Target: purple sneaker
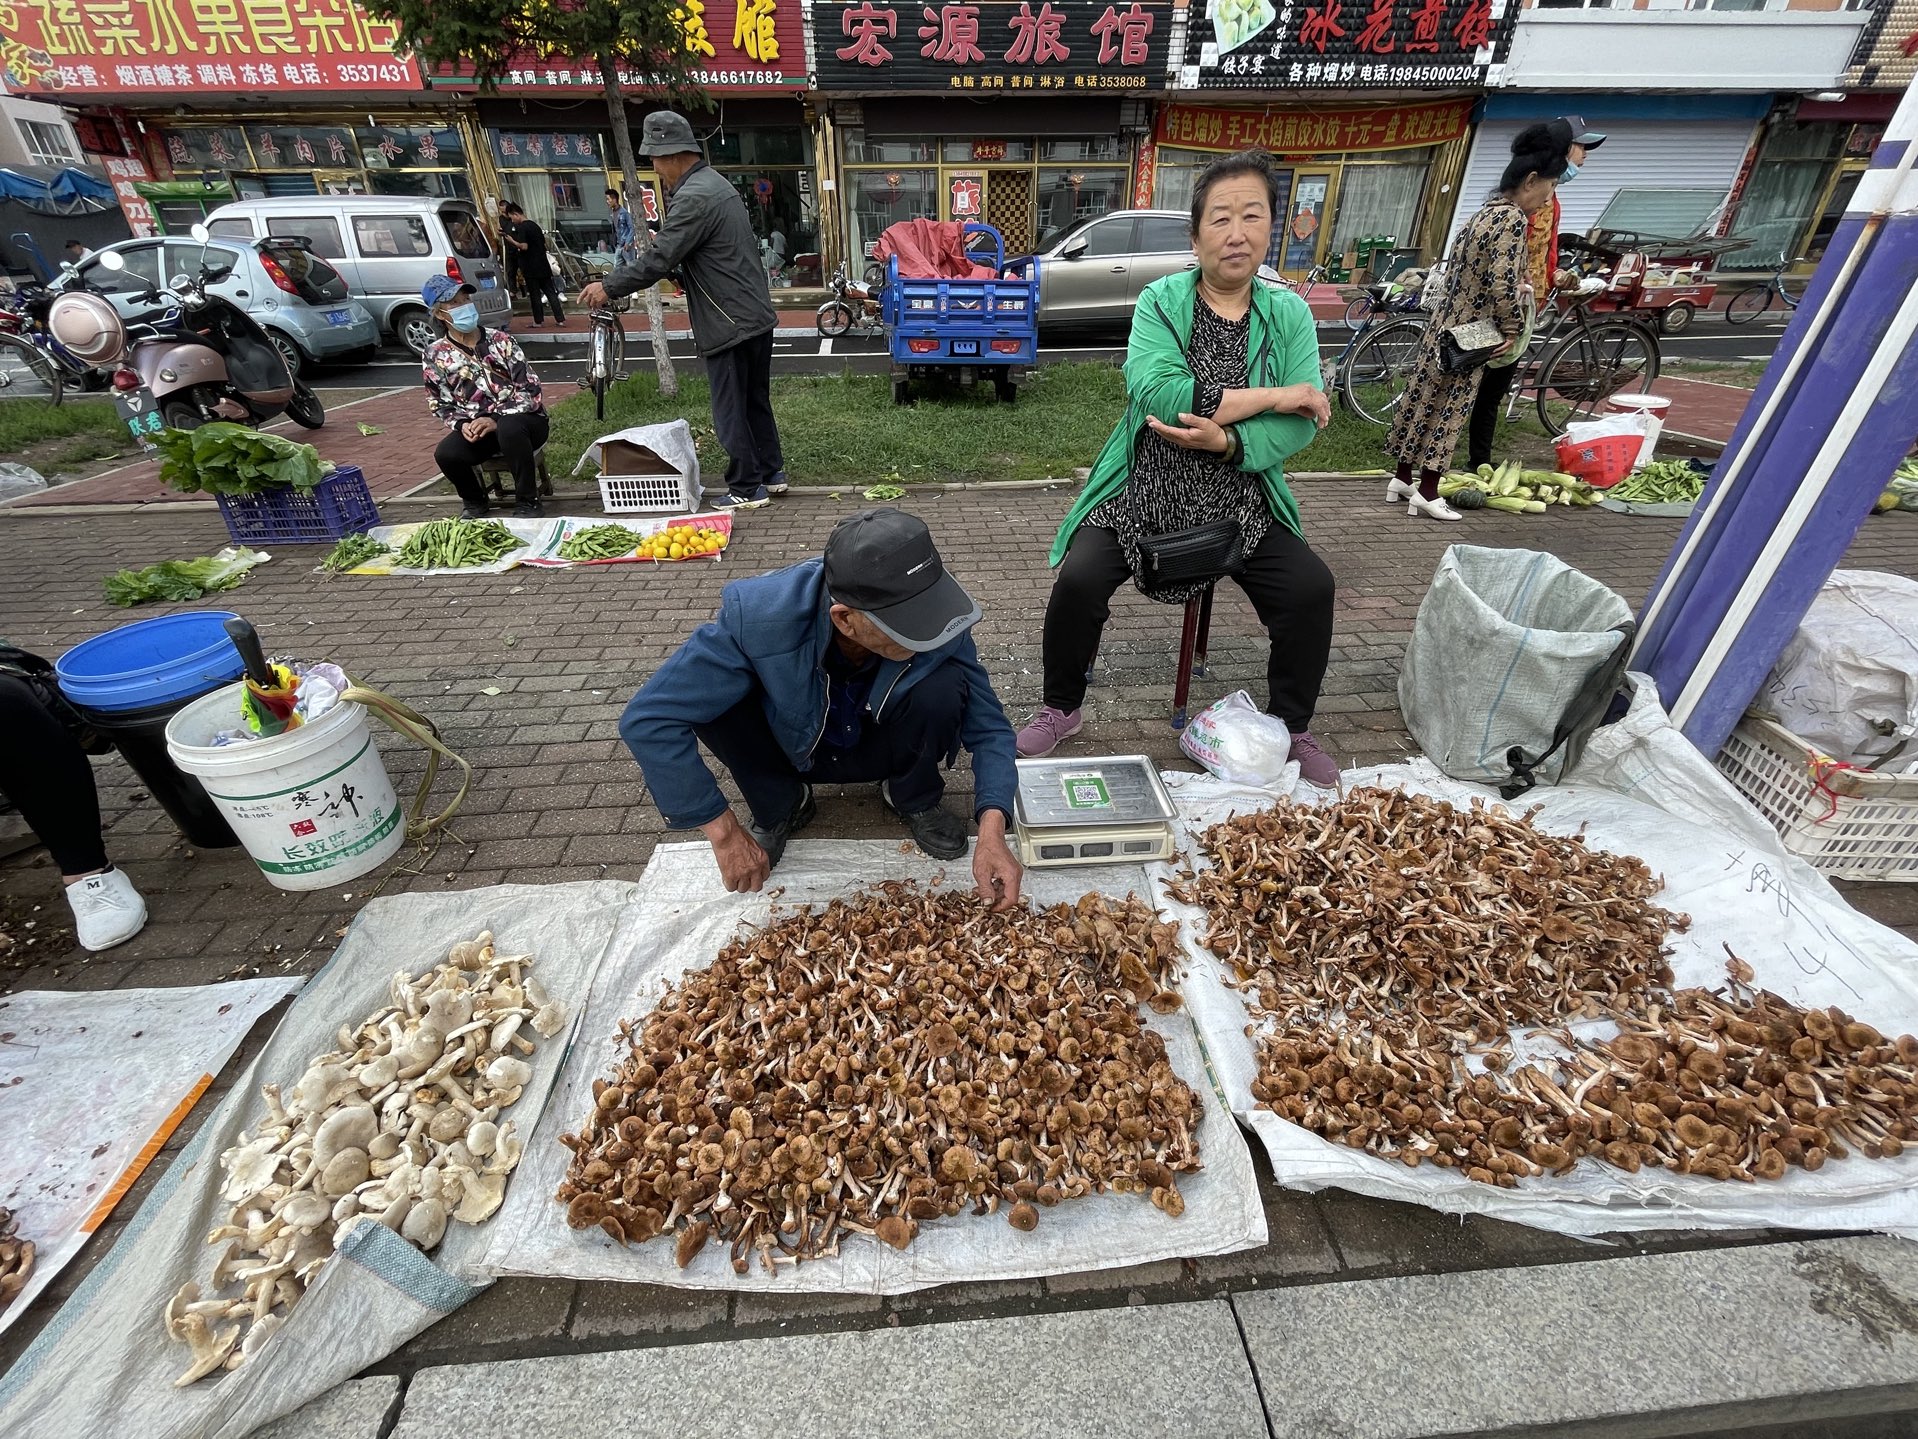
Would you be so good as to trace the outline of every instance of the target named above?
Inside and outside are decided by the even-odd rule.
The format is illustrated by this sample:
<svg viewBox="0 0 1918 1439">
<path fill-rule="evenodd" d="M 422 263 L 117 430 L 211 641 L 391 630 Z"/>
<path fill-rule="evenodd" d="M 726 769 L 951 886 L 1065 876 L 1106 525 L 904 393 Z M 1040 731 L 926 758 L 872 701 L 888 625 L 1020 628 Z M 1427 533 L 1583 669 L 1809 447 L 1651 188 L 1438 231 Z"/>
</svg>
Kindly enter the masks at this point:
<svg viewBox="0 0 1918 1439">
<path fill-rule="evenodd" d="M 1290 756 L 1299 763 L 1301 778 L 1310 783 L 1325 788 L 1336 788 L 1340 780 L 1340 769 L 1336 760 L 1322 748 L 1309 730 L 1292 733 Z"/>
<path fill-rule="evenodd" d="M 1083 708 L 1067 712 L 1046 706 L 1039 709 L 1025 727 L 1018 731 L 1016 739 L 1016 751 L 1019 757 L 1034 758 L 1049 754 L 1061 742 L 1078 734 L 1083 727 Z"/>
</svg>

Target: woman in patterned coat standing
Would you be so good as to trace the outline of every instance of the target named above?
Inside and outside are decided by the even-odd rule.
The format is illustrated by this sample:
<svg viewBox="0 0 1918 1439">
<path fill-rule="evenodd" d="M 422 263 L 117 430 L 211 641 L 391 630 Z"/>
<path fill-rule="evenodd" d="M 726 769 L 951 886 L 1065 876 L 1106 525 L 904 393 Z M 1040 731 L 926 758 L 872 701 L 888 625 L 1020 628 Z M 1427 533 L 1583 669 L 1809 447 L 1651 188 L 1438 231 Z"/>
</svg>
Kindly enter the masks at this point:
<svg viewBox="0 0 1918 1439">
<path fill-rule="evenodd" d="M 1448 329 L 1489 318 L 1510 341 L 1520 336 L 1531 295 L 1527 264 L 1526 217 L 1549 203 L 1566 156 L 1541 150 L 1514 156 L 1501 177 L 1499 187 L 1454 239 L 1441 308 L 1425 335 L 1384 446 L 1397 462 L 1396 476 L 1388 482 L 1387 500 L 1407 499 L 1412 516 L 1451 521 L 1462 517 L 1437 494 L 1442 473 L 1449 467 L 1461 433 L 1471 413 L 1482 375 L 1482 366 L 1462 373 L 1448 373 L 1441 364 L 1441 338 Z"/>
</svg>

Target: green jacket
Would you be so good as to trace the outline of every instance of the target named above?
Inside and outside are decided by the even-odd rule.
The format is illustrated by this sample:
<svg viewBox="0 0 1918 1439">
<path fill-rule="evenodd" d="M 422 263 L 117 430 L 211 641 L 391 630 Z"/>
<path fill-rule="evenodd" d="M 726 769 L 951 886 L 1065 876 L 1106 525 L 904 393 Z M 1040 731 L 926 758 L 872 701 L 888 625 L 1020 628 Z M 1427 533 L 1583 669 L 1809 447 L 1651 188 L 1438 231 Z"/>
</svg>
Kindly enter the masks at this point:
<svg viewBox="0 0 1918 1439">
<path fill-rule="evenodd" d="M 1185 354 L 1193 326 L 1198 271 L 1192 269 L 1155 281 L 1142 291 L 1133 319 L 1124 371 L 1128 396 L 1128 411 L 1102 448 L 1081 493 L 1058 532 L 1048 562 L 1055 567 L 1063 560 L 1074 531 L 1094 508 L 1122 488 L 1130 476 L 1135 443 L 1149 415 L 1176 427 L 1180 413 L 1194 413 L 1196 383 Z M 1252 387 L 1323 383 L 1315 324 L 1307 304 L 1295 294 L 1255 281 L 1252 289 L 1249 382 Z M 1267 413 L 1236 423 L 1243 449 L 1242 468 L 1260 474 L 1273 517 L 1296 534 L 1302 533 L 1296 502 L 1285 481 L 1283 463 L 1313 440 L 1318 430 L 1309 416 Z"/>
</svg>

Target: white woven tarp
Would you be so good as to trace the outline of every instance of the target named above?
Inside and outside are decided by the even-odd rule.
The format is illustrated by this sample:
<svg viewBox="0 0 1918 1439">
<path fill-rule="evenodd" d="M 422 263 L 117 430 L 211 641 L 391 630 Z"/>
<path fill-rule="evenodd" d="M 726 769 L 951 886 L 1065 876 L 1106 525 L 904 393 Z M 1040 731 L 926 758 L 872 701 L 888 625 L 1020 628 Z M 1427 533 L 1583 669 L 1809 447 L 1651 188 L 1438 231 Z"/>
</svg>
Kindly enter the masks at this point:
<svg viewBox="0 0 1918 1439">
<path fill-rule="evenodd" d="M 20 1237 L 36 1243 L 36 1266 L 21 1294 L 0 1313 L 0 1331 L 22 1315 L 42 1288 L 76 1255 L 221 1070 L 257 1019 L 303 982 L 297 978 L 270 978 L 221 985 L 91 992 L 20 992 L 0 998 L 0 1203 L 15 1212 Z"/>
<path fill-rule="evenodd" d="M 1780 656 L 1755 704 L 1772 712 L 1790 733 L 1838 760 L 1895 774 L 1918 772 L 1918 642 L 1918 581 L 1891 574 L 1840 570 L 1828 578 Z"/>
<path fill-rule="evenodd" d="M 1657 902 L 1693 918 L 1689 933 L 1671 936 L 1671 964 L 1677 985 L 1722 986 L 1727 944 L 1754 967 L 1758 983 L 1801 1005 L 1837 1005 L 1888 1033 L 1918 1032 L 1918 946 L 1849 908 L 1821 875 L 1783 852 L 1769 827 L 1669 722 L 1648 678 L 1634 675 L 1634 704 L 1623 721 L 1596 731 L 1572 783 L 1535 790 L 1514 808 L 1541 807 L 1535 822 L 1550 833 L 1583 832 L 1590 845 L 1643 858 L 1667 883 Z M 1480 1213 L 1575 1236 L 1651 1228 L 1860 1228 L 1918 1237 L 1918 1152 L 1885 1162 L 1853 1156 L 1810 1173 L 1795 1168 L 1777 1182 L 1722 1182 L 1649 1168 L 1633 1175 L 1589 1159 L 1565 1177 L 1530 1179 L 1509 1190 L 1473 1182 L 1455 1170 L 1426 1165 L 1415 1169 L 1328 1141 L 1257 1106 L 1249 1091 L 1256 1063 L 1241 996 L 1224 984 L 1220 965 L 1202 946 L 1204 917 L 1164 893 L 1172 866 L 1150 866 L 1161 910 L 1180 918 L 1193 972 L 1183 991 L 1236 1113 L 1264 1142 L 1280 1185 L 1298 1189 L 1340 1188 L 1460 1214 Z M 1167 777 L 1189 836 L 1228 815 L 1269 806 L 1273 795 L 1187 774 Z M 1426 760 L 1346 773 L 1345 784 L 1406 788 L 1463 804 L 1475 796 L 1496 802 L 1495 792 L 1447 778 Z M 1602 1035 L 1608 1024 L 1582 1024 L 1573 1029 Z M 1299 798 L 1323 799 L 1323 792 L 1305 788 Z"/>
<path fill-rule="evenodd" d="M 475 1263 L 490 1226 L 452 1225 L 432 1260 L 379 1225 L 361 1226 L 292 1311 L 285 1325 L 244 1368 L 179 1390 L 171 1386 L 190 1364 L 189 1350 L 166 1337 L 160 1315 L 167 1300 L 189 1278 L 206 1284 L 218 1252 L 203 1240 L 229 1209 L 219 1197 L 219 1157 L 261 1114 L 260 1084 L 297 1081 L 313 1056 L 335 1048 L 335 1031 L 382 1007 L 394 972 L 420 973 L 443 960 L 450 945 L 490 927 L 504 949 L 533 953 L 532 971 L 550 995 L 576 1014 L 635 890 L 630 883 L 600 882 L 393 896 L 368 903 L 329 964 L 310 980 L 253 1065 L 171 1166 L 125 1234 L 0 1382 L 0 1435 L 53 1439 L 235 1439 L 350 1377 L 479 1292 L 488 1282 Z M 536 1072 L 510 1115 L 529 1130 L 562 1063 L 567 1046 L 564 1031 L 528 1057 Z M 508 1196 L 524 1182 L 516 1173 Z"/>
<path fill-rule="evenodd" d="M 1205 1102 L 1199 1138 L 1202 1173 L 1180 1179 L 1185 1213 L 1171 1219 L 1138 1195 L 1091 1196 L 1044 1210 L 1036 1231 L 1019 1233 L 1000 1214 L 929 1222 L 903 1253 L 857 1235 L 843 1241 L 838 1257 L 807 1261 L 770 1277 L 756 1264 L 744 1277 L 733 1274 L 726 1247 L 711 1243 L 684 1271 L 675 1266 L 673 1246 L 662 1239 L 622 1248 L 598 1230 L 575 1231 L 566 1226 L 563 1207 L 552 1199 L 571 1158 L 557 1136 L 576 1127 L 594 1102 L 591 1086 L 615 1061 L 618 1020 L 647 1014 L 667 986 L 688 969 L 708 964 L 744 922 L 764 923 L 775 902 L 769 895 L 730 895 L 723 892 L 708 844 L 660 845 L 641 880 L 643 899 L 630 916 L 621 942 L 599 973 L 576 1054 L 527 1148 L 516 1185 L 490 1227 L 483 1265 L 496 1273 L 642 1281 L 693 1288 L 895 1294 L 955 1281 L 1002 1280 L 1120 1267 L 1165 1258 L 1226 1253 L 1263 1244 L 1267 1232 L 1249 1153 L 1210 1081 L 1196 1033 L 1184 1014 L 1145 1017 L 1164 1037 L 1173 1067 Z M 931 880 L 943 870 L 946 887 L 970 887 L 968 862 L 942 866 L 884 841 L 802 841 L 790 847 L 773 877 L 783 907 L 826 901 L 887 878 Z M 1092 888 L 1114 897 L 1147 893 L 1144 874 L 1136 865 L 1027 873 L 1025 895 L 1038 906 L 1073 901 Z"/>
</svg>

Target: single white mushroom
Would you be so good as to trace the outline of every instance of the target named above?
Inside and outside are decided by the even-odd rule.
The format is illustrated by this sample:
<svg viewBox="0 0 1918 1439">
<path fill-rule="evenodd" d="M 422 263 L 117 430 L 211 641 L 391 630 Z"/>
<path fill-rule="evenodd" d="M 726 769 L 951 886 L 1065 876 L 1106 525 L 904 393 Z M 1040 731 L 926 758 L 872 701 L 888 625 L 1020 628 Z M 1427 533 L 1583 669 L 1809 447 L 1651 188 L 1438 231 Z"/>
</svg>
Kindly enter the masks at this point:
<svg viewBox="0 0 1918 1439">
<path fill-rule="evenodd" d="M 166 1305 L 163 1316 L 166 1333 L 177 1342 L 186 1342 L 187 1337 L 183 1327 L 187 1306 L 199 1301 L 201 1293 L 199 1283 L 190 1280 L 180 1287 Z"/>
<path fill-rule="evenodd" d="M 228 1149 L 221 1155 L 221 1165 L 229 1175 L 221 1191 L 222 1198 L 231 1203 L 243 1203 L 257 1195 L 272 1182 L 280 1167 L 280 1157 L 269 1142 L 258 1141 Z"/>
<path fill-rule="evenodd" d="M 332 1205 L 328 1197 L 322 1194 L 303 1192 L 288 1197 L 277 1210 L 278 1216 L 294 1229 L 303 1232 L 311 1232 L 330 1220 Z"/>
<path fill-rule="evenodd" d="M 398 1077 L 399 1059 L 389 1052 L 370 1059 L 355 1072 L 356 1082 L 367 1091 L 378 1091 Z"/>
<path fill-rule="evenodd" d="M 186 1315 L 181 1322 L 182 1336 L 192 1349 L 194 1361 L 187 1371 L 174 1381 L 174 1388 L 184 1388 L 220 1368 L 240 1338 L 241 1328 L 237 1324 L 215 1334 L 201 1315 Z"/>
<path fill-rule="evenodd" d="M 285 1323 L 285 1317 L 277 1313 L 270 1313 L 250 1326 L 240 1346 L 242 1361 L 250 1360 L 266 1342 Z"/>
<path fill-rule="evenodd" d="M 445 1231 L 447 1220 L 447 1209 L 438 1199 L 422 1199 L 410 1209 L 400 1228 L 401 1235 L 418 1246 L 423 1251 L 429 1251 L 438 1245 Z"/>
<path fill-rule="evenodd" d="M 489 1121 L 481 1120 L 473 1123 L 466 1131 L 464 1143 L 469 1154 L 478 1158 L 484 1158 L 493 1152 L 498 1142 L 499 1130 L 497 1125 Z"/>
<path fill-rule="evenodd" d="M 533 1067 L 522 1060 L 503 1055 L 489 1062 L 484 1071 L 487 1082 L 497 1089 L 507 1089 L 520 1088 L 529 1082 L 533 1075 Z"/>
<path fill-rule="evenodd" d="M 350 1192 L 370 1176 L 370 1161 L 366 1149 L 348 1148 L 337 1152 L 325 1165 L 318 1184 L 319 1191 L 331 1198 L 337 1198 Z"/>
<path fill-rule="evenodd" d="M 462 1176 L 461 1197 L 455 1216 L 460 1222 L 471 1224 L 482 1222 L 498 1209 L 503 1199 L 506 1177 L 502 1174 L 471 1175 L 470 1171 Z"/>
</svg>

